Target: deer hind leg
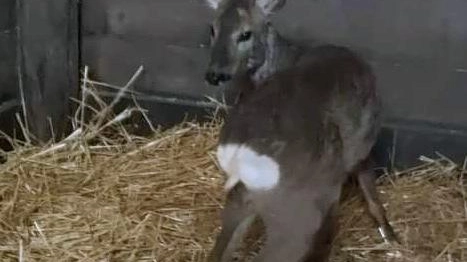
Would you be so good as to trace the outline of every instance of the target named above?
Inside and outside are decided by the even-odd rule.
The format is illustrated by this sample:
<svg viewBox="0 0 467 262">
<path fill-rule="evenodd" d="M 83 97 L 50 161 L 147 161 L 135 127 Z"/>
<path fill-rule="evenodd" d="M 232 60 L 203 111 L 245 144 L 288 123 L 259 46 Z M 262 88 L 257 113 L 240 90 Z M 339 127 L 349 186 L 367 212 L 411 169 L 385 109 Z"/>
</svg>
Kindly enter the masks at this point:
<svg viewBox="0 0 467 262">
<path fill-rule="evenodd" d="M 367 203 L 369 213 L 373 219 L 378 225 L 378 229 L 383 239 L 391 243 L 399 243 L 398 238 L 392 227 L 388 222 L 385 209 L 382 205 L 381 201 L 379 200 L 375 182 L 376 178 L 374 173 L 368 164 L 369 160 L 366 160 L 364 165 L 362 165 L 362 169 L 357 171 L 357 174 L 359 185 L 363 193 L 364 198 Z"/>
<path fill-rule="evenodd" d="M 222 229 L 217 237 L 216 242 L 209 256 L 208 262 L 226 262 L 232 260 L 233 254 L 243 239 L 245 234 L 254 220 L 255 216 L 251 209 L 250 204 L 247 198 L 247 192 L 245 186 L 239 182 L 237 185 L 228 192 L 224 209 L 222 212 Z"/>
<path fill-rule="evenodd" d="M 313 245 L 309 251 L 303 259 L 303 262 L 314 262 L 323 261 L 321 262 L 329 261 L 329 257 L 331 252 L 333 242 L 335 237 L 338 230 L 338 211 L 339 203 L 337 202 L 332 205 L 322 223 L 320 228 L 317 233 Z"/>
<path fill-rule="evenodd" d="M 330 252 L 337 227 L 337 212 L 338 202 L 334 202 L 326 211 L 327 215 L 323 217 L 323 212 L 317 208 L 309 207 L 312 212 L 304 216 L 299 214 L 295 215 L 291 214 L 284 220 L 280 218 L 272 218 L 273 222 L 269 224 L 267 218 L 265 222 L 266 230 L 266 243 L 258 255 L 254 258 L 253 262 L 282 262 L 287 261 L 294 262 L 298 261 L 307 262 L 328 262 Z"/>
</svg>

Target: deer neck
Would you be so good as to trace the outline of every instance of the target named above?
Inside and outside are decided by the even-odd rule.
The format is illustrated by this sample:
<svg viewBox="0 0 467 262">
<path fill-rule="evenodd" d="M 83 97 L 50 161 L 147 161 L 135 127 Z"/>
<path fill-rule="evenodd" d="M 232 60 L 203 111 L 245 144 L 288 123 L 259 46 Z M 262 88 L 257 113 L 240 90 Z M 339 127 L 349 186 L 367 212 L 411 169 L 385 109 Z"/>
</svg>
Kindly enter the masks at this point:
<svg viewBox="0 0 467 262">
<path fill-rule="evenodd" d="M 300 55 L 301 51 L 299 47 L 294 45 L 285 39 L 272 27 L 268 26 L 264 36 L 264 46 L 265 55 L 264 62 L 256 71 L 252 76 L 252 80 L 256 83 L 262 83 L 266 79 L 275 73 L 291 66 L 295 63 Z"/>
</svg>

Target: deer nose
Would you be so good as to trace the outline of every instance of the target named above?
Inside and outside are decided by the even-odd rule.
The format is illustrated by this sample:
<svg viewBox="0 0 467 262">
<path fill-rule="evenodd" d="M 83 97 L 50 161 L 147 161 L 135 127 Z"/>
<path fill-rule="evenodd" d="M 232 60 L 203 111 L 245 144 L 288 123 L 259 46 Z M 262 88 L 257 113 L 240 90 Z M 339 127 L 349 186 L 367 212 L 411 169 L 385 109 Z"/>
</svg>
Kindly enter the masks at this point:
<svg viewBox="0 0 467 262">
<path fill-rule="evenodd" d="M 222 73 L 218 73 L 211 71 L 209 72 L 207 72 L 205 76 L 205 79 L 209 84 L 217 86 L 218 85 L 222 82 L 224 82 L 228 81 L 232 78 L 231 75 Z"/>
</svg>

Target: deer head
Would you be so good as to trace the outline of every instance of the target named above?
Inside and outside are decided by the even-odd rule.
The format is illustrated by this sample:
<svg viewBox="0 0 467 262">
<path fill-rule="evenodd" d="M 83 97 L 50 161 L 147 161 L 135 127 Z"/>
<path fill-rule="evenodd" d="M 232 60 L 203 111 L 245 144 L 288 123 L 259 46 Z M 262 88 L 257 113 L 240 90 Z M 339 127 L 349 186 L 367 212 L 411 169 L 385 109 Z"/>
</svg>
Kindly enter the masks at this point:
<svg viewBox="0 0 467 262">
<path fill-rule="evenodd" d="M 215 19 L 211 25 L 211 50 L 209 66 L 205 76 L 206 81 L 213 85 L 218 85 L 231 79 L 234 75 L 244 73 L 253 74 L 264 63 L 267 52 L 267 40 L 271 25 L 268 18 L 270 14 L 279 9 L 285 4 L 285 0 L 206 0 L 210 6 L 216 11 Z"/>
</svg>

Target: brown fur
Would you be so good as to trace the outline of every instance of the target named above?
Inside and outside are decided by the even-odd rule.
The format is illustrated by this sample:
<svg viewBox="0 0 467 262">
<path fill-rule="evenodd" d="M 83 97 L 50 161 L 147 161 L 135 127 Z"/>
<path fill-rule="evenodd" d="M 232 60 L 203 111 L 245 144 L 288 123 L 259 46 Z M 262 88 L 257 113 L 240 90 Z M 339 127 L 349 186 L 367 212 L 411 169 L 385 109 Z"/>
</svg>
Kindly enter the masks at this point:
<svg viewBox="0 0 467 262">
<path fill-rule="evenodd" d="M 237 206 L 235 212 L 247 215 L 259 214 L 266 226 L 267 240 L 264 249 L 256 261 L 312 261 L 325 261 L 328 252 L 321 246 L 328 245 L 332 238 L 331 221 L 339 199 L 341 187 L 351 173 L 368 155 L 377 135 L 380 107 L 374 84 L 372 72 L 364 62 L 346 49 L 329 46 L 316 48 L 309 59 L 297 65 L 274 75 L 262 84 L 256 86 L 245 77 L 240 77 L 233 85 L 241 96 L 234 108 L 230 111 L 220 137 L 220 144 L 231 143 L 247 144 L 259 153 L 271 156 L 280 164 L 281 178 L 278 186 L 272 190 L 259 192 L 240 191 L 235 194 L 230 194 L 230 198 L 248 198 L 251 203 L 242 207 Z M 231 208 L 227 206 L 225 211 L 230 213 Z"/>
<path fill-rule="evenodd" d="M 357 176 L 372 216 L 390 240 L 395 240 L 395 235 L 386 218 L 384 210 L 378 199 L 368 157 L 379 132 L 381 104 L 376 91 L 375 78 L 371 69 L 361 58 L 346 48 L 328 45 L 316 47 L 304 53 L 289 47 L 266 22 L 260 23 L 260 28 L 253 28 L 255 44 L 251 54 L 237 51 L 237 44 L 231 41 L 238 30 L 238 26 L 244 22 L 236 13 L 236 8 L 253 8 L 253 0 L 230 1 L 226 0 L 219 15 L 207 78 L 212 83 L 224 82 L 232 78 L 227 91 L 233 98 L 234 104 L 228 115 L 220 136 L 219 144 L 235 143 L 247 145 L 258 153 L 271 157 L 279 164 L 281 176 L 277 186 L 269 190 L 249 190 L 240 182 L 228 194 L 223 216 L 223 226 L 210 257 L 210 262 L 229 261 L 233 251 L 247 229 L 252 217 L 259 216 L 266 226 L 266 243 L 254 262 L 322 262 L 327 261 L 335 229 L 335 215 L 343 184 L 352 174 Z M 245 68 L 247 59 L 260 62 L 259 67 Z"/>
</svg>

